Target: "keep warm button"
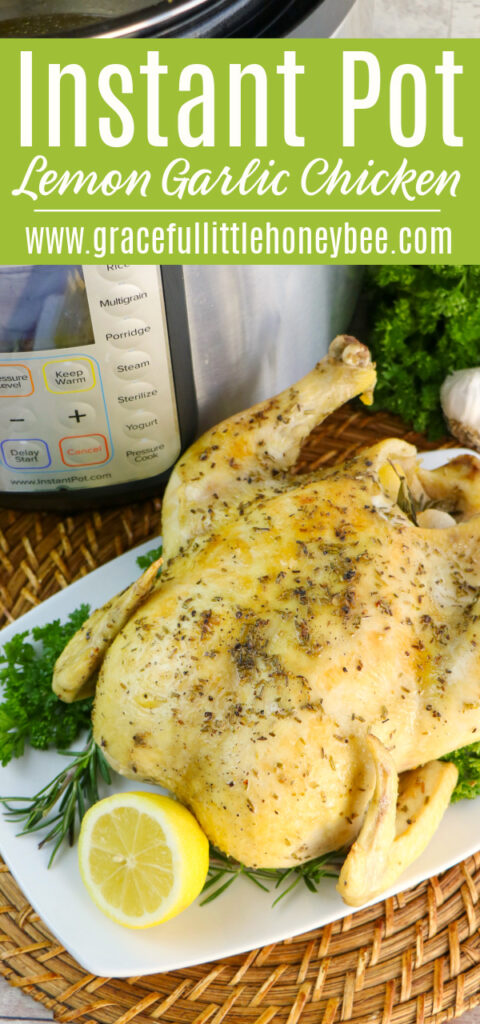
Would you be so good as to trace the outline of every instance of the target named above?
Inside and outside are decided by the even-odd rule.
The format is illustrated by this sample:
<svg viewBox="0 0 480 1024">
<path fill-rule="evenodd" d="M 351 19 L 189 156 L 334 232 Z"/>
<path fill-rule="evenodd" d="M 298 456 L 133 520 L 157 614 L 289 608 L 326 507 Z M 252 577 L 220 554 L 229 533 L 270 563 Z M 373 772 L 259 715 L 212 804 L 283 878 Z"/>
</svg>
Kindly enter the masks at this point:
<svg viewBox="0 0 480 1024">
<path fill-rule="evenodd" d="M 107 439 L 104 435 L 96 434 L 90 434 L 78 436 L 66 437 L 61 439 L 59 444 L 61 457 L 64 464 L 68 466 L 86 466 L 102 464 L 108 460 L 110 455 Z"/>
<path fill-rule="evenodd" d="M 92 389 L 95 384 L 95 378 L 93 365 L 89 359 L 79 357 L 75 359 L 59 359 L 46 362 L 43 369 L 47 389 L 54 393 L 73 393 Z"/>
</svg>

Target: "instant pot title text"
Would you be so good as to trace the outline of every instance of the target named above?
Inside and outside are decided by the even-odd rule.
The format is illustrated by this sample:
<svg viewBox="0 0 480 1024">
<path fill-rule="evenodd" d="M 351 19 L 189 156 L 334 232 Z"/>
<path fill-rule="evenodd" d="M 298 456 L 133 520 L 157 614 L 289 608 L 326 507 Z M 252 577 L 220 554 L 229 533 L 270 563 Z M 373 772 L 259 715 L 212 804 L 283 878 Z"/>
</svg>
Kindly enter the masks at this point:
<svg viewBox="0 0 480 1024">
<path fill-rule="evenodd" d="M 28 153 L 25 169 L 10 194 L 35 201 L 52 196 L 131 196 L 184 202 L 209 196 L 280 200 L 287 195 L 305 196 L 304 209 L 312 196 L 369 197 L 370 201 L 392 196 L 412 204 L 428 196 L 456 196 L 462 173 L 454 166 L 443 166 L 449 154 L 465 145 L 457 124 L 459 105 L 457 94 L 464 70 L 451 50 L 444 50 L 428 69 L 415 63 L 399 63 L 385 72 L 377 55 L 367 50 L 339 50 L 338 79 L 326 82 L 321 94 L 315 94 L 309 64 L 299 60 L 295 49 L 285 49 L 273 68 L 257 63 L 229 63 L 220 78 L 214 63 L 192 63 L 173 69 L 161 59 L 162 46 L 147 50 L 138 66 L 110 62 L 94 73 L 77 62 L 46 62 L 26 48 L 19 53 L 19 146 Z M 368 157 L 373 132 L 377 134 L 380 124 L 386 141 L 398 152 L 398 159 L 382 165 L 379 155 Z M 93 167 L 60 166 L 65 149 L 102 155 Z M 105 153 L 122 150 L 146 160 L 144 166 L 125 166 L 111 167 Z M 410 154 L 430 139 L 437 166 L 420 167 Z M 328 143 L 322 153 L 322 127 L 334 97 L 339 115 L 334 126 L 323 129 Z M 36 105 L 39 94 L 45 98 L 48 117 L 38 118 Z M 198 161 L 198 151 L 209 151 L 211 159 Z M 303 158 L 290 160 L 287 154 L 296 152 Z"/>
</svg>

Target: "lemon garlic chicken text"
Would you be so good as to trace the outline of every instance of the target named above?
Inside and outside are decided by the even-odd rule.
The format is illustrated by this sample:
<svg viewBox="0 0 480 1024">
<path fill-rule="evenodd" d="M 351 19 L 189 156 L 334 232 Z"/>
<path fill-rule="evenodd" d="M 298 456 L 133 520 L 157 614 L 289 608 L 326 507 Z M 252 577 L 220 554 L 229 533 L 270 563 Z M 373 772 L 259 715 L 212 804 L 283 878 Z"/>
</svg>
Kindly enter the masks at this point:
<svg viewBox="0 0 480 1024">
<path fill-rule="evenodd" d="M 297 475 L 293 471 L 302 443 L 312 429 L 341 404 L 359 394 L 368 402 L 377 378 L 367 347 L 344 335 L 332 343 L 327 357 L 303 380 L 277 397 L 229 419 L 200 438 L 180 460 L 168 484 L 163 508 L 164 566 L 161 577 L 136 588 L 132 605 L 122 596 L 123 615 L 115 616 L 115 602 L 87 623 L 58 661 L 53 687 L 66 701 L 86 692 L 92 659 L 99 670 L 94 711 L 94 735 L 112 766 L 123 775 L 162 784 L 191 809 L 214 845 L 249 866 L 289 866 L 352 843 L 338 883 L 345 901 L 357 906 L 386 889 L 429 842 L 448 804 L 457 776 L 455 766 L 436 759 L 473 740 L 480 724 L 480 622 L 477 603 L 480 584 L 480 464 L 473 456 L 453 461 L 447 468 L 428 473 L 418 466 L 413 445 L 388 439 L 333 467 Z M 415 499 L 418 515 L 409 515 L 398 495 L 403 491 Z"/>
</svg>

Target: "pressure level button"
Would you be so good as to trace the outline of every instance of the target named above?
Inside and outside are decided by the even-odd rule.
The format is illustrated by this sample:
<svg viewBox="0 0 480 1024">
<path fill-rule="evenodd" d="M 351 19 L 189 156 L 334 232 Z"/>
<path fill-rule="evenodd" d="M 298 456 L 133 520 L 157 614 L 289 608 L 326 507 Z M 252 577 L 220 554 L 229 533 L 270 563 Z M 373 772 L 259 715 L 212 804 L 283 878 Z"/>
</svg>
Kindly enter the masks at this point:
<svg viewBox="0 0 480 1024">
<path fill-rule="evenodd" d="M 47 443 L 40 439 L 7 439 L 1 443 L 2 454 L 6 465 L 15 470 L 44 469 L 49 467 L 51 463 L 51 459 L 49 449 Z"/>
<path fill-rule="evenodd" d="M 32 375 L 28 367 L 24 364 L 8 362 L 10 363 L 0 363 L 0 398 L 9 397 L 25 397 L 31 395 L 34 390 Z"/>
<path fill-rule="evenodd" d="M 47 361 L 44 366 L 43 371 L 47 390 L 54 393 L 72 393 L 90 390 L 95 386 L 95 376 L 93 363 L 85 358 L 79 357 L 75 359 L 66 358 Z"/>
</svg>

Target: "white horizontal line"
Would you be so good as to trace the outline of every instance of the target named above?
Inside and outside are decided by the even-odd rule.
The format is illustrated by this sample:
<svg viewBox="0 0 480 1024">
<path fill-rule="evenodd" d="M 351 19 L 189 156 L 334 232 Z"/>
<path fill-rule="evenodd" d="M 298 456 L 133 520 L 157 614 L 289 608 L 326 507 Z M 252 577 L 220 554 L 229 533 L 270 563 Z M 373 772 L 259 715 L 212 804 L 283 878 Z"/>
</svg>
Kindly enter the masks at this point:
<svg viewBox="0 0 480 1024">
<path fill-rule="evenodd" d="M 256 214 L 260 216 L 264 214 L 387 214 L 393 213 L 400 214 L 414 214 L 441 213 L 441 208 L 431 209 L 378 209 L 374 208 L 360 209 L 329 208 L 321 209 L 232 209 L 187 209 L 117 208 L 108 209 L 100 208 L 80 208 L 76 209 L 64 208 L 41 209 L 36 208 L 34 212 L 44 214 L 73 213 L 116 214 L 120 213 L 129 214 L 135 213 L 148 214 L 166 214 L 174 217 L 180 214 L 216 214 L 221 215 L 234 213 L 239 214 Z"/>
</svg>

